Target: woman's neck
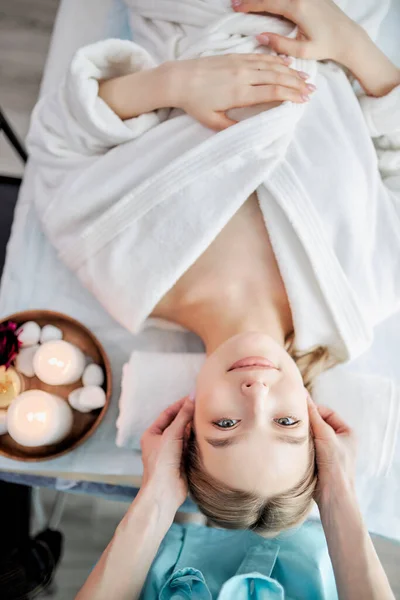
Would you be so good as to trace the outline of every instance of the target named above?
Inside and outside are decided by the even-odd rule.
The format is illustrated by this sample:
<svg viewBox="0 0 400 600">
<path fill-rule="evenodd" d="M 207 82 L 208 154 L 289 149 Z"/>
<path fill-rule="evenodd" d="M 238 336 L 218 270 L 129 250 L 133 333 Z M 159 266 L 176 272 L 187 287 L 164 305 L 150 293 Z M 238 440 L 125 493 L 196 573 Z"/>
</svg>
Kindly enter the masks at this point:
<svg viewBox="0 0 400 600">
<path fill-rule="evenodd" d="M 208 355 L 228 339 L 237 334 L 254 331 L 262 332 L 271 336 L 278 343 L 284 347 L 286 336 L 293 331 L 293 324 L 291 312 L 286 306 L 282 306 L 279 302 L 274 302 L 264 290 L 242 285 L 237 288 L 223 291 L 214 289 L 205 290 L 202 288 L 197 296 L 195 290 L 191 290 L 190 298 L 181 298 L 179 304 L 175 304 L 173 315 L 169 315 L 173 321 L 194 332 L 203 340 Z"/>
<path fill-rule="evenodd" d="M 231 337 L 239 333 L 258 331 L 268 334 L 283 346 L 286 336 L 293 331 L 292 315 L 284 284 L 276 260 L 256 195 L 254 192 L 207 249 L 182 277 L 157 306 L 152 315 L 170 320 L 196 333 L 205 343 L 207 354 L 212 353 L 218 346 Z"/>
</svg>

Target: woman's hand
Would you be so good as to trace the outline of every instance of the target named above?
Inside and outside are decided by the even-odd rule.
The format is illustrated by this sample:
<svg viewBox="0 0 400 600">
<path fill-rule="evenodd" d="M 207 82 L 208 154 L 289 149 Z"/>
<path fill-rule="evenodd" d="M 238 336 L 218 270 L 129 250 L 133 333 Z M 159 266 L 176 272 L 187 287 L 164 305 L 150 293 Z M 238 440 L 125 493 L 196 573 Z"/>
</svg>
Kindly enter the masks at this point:
<svg viewBox="0 0 400 600">
<path fill-rule="evenodd" d="M 269 32 L 264 32 L 256 37 L 260 43 L 266 45 L 278 53 L 305 59 L 314 59 L 318 60 L 331 59 L 341 63 L 346 54 L 352 51 L 352 42 L 355 31 L 361 28 L 353 21 L 331 0 L 232 0 L 232 6 L 235 11 L 247 13 L 256 12 L 266 12 L 282 16 L 296 24 L 299 28 L 297 38 L 292 39 Z"/>
<path fill-rule="evenodd" d="M 316 497 L 316 501 L 320 508 L 328 504 L 331 500 L 333 495 L 343 485 L 353 492 L 354 483 L 356 452 L 356 438 L 353 431 L 333 410 L 326 407 L 316 405 L 309 396 L 308 403 L 310 423 L 313 433 L 316 452 L 316 457 L 318 473 L 318 483 Z"/>
<path fill-rule="evenodd" d="M 186 498 L 188 490 L 185 476 L 182 470 L 182 457 L 187 428 L 192 420 L 194 411 L 194 403 L 187 398 L 183 398 L 167 408 L 147 430 L 143 435 L 141 441 L 142 456 L 144 471 L 141 491 L 151 490 L 152 495 L 161 501 L 162 507 L 168 511 L 172 517 Z"/>
<path fill-rule="evenodd" d="M 226 116 L 225 111 L 234 108 L 246 107 L 264 103 L 288 101 L 303 103 L 309 99 L 309 94 L 316 88 L 306 83 L 308 75 L 289 68 L 290 59 L 263 54 L 228 54 L 228 55 L 204 57 L 197 59 L 167 62 L 160 67 L 167 75 L 167 84 L 171 92 L 170 105 L 181 109 L 206 126 L 219 131 L 237 123 Z"/>
</svg>

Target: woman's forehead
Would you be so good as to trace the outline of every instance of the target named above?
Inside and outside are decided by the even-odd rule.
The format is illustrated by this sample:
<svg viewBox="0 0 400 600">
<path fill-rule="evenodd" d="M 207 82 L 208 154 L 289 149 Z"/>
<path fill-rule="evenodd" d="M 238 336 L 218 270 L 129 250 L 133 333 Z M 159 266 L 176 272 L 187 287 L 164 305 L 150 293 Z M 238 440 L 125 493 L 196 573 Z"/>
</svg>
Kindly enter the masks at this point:
<svg viewBox="0 0 400 600">
<path fill-rule="evenodd" d="M 231 446 L 216 448 L 207 443 L 204 439 L 198 440 L 203 465 L 205 469 L 211 476 L 232 488 L 247 491 L 253 491 L 263 495 L 272 495 L 281 493 L 293 487 L 302 479 L 310 461 L 309 444 L 295 445 L 266 438 L 262 441 L 249 437 L 239 441 Z"/>
</svg>

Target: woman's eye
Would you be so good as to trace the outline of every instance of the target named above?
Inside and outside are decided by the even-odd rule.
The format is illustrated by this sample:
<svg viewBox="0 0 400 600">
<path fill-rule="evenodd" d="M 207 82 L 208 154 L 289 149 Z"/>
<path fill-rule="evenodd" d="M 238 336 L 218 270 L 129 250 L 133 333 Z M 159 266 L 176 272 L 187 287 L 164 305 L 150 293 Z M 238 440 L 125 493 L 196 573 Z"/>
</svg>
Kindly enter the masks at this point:
<svg viewBox="0 0 400 600">
<path fill-rule="evenodd" d="M 234 427 L 239 421 L 240 420 L 232 419 L 222 419 L 220 420 L 215 422 L 214 424 L 221 428 L 225 428 L 228 429 Z"/>
<path fill-rule="evenodd" d="M 282 426 L 292 426 L 300 422 L 300 421 L 292 417 L 285 417 L 281 418 L 275 419 L 275 422 Z"/>
</svg>

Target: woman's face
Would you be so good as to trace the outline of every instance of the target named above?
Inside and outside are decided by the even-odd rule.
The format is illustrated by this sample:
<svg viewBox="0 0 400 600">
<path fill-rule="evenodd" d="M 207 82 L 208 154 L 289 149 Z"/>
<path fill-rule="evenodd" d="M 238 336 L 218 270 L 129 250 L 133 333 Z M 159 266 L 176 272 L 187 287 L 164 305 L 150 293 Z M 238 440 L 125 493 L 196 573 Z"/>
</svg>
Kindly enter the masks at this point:
<svg viewBox="0 0 400 600">
<path fill-rule="evenodd" d="M 197 379 L 194 426 L 204 468 L 213 477 L 231 488 L 255 493 L 266 498 L 282 493 L 298 484 L 309 465 L 309 422 L 307 404 L 307 393 L 298 368 L 288 353 L 268 335 L 253 332 L 234 336 L 220 346 L 207 359 Z M 236 362 L 246 358 L 245 365 L 232 369 Z M 269 360 L 275 367 L 266 368 Z"/>
</svg>

